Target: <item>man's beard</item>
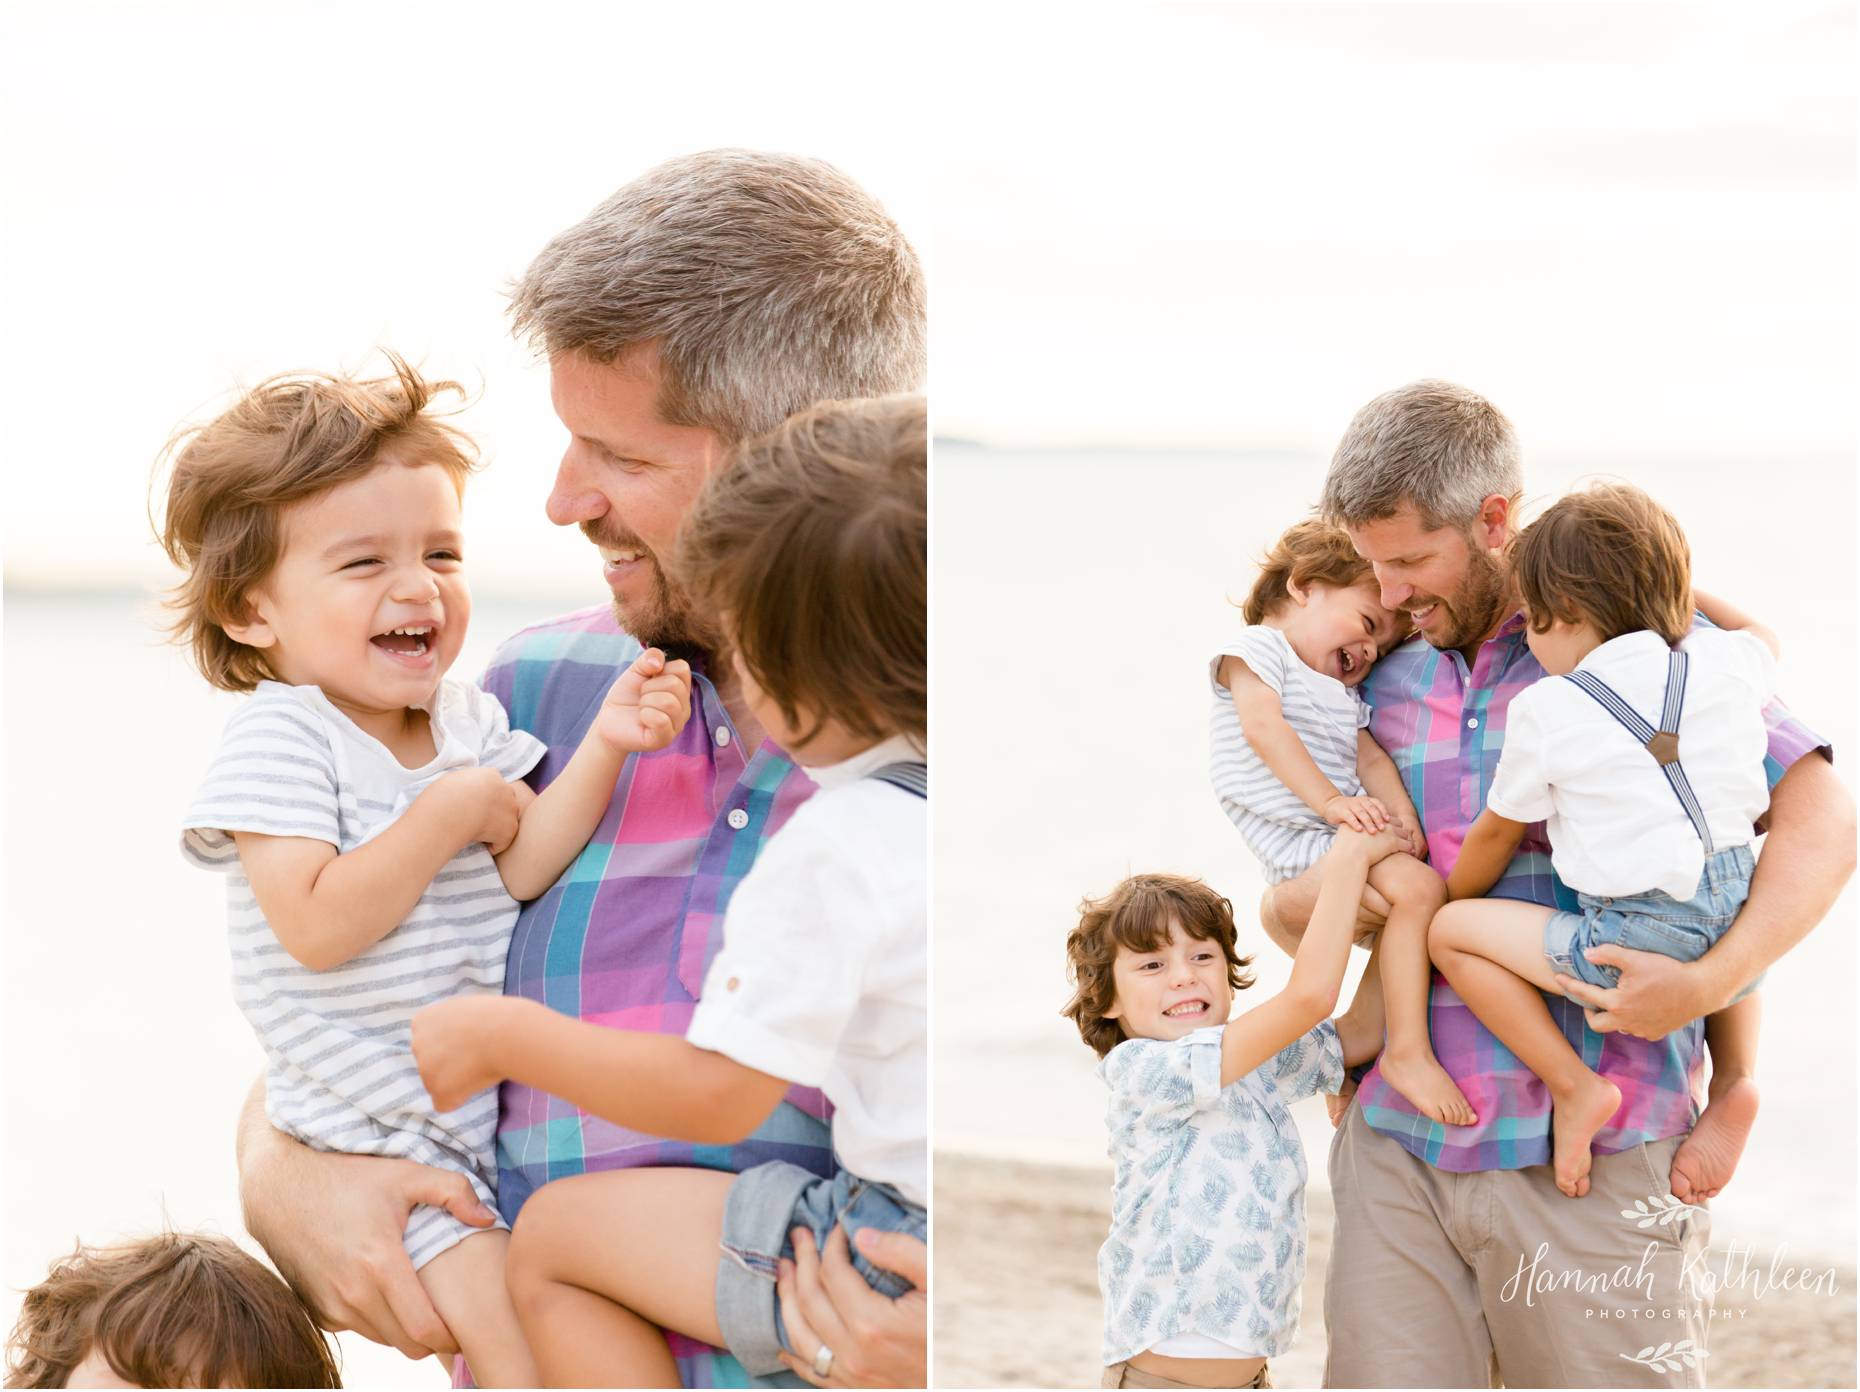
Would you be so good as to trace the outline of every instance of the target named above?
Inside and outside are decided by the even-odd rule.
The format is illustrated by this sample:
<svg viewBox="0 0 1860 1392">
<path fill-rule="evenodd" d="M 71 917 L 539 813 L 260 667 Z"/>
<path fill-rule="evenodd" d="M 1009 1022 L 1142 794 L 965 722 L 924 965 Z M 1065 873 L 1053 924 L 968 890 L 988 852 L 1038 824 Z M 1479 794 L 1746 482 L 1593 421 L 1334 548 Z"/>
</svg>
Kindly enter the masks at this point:
<svg viewBox="0 0 1860 1392">
<path fill-rule="evenodd" d="M 615 538 L 597 530 L 594 524 L 582 523 L 581 530 L 594 544 L 617 550 L 638 550 L 653 569 L 649 592 L 643 601 L 623 601 L 617 593 L 611 600 L 616 623 L 644 647 L 659 647 L 673 656 L 704 651 L 712 645 L 706 625 L 699 621 L 682 593 L 670 582 L 656 556 L 637 537 Z"/>
<path fill-rule="evenodd" d="M 1422 635 L 1436 650 L 1460 649 L 1482 640 L 1494 630 L 1506 615 L 1510 594 L 1509 577 L 1505 565 L 1481 547 L 1474 545 L 1471 549 L 1467 572 L 1452 594 L 1435 600 L 1442 611 L 1441 620 Z M 1409 608 L 1417 607 L 1411 598 Z"/>
</svg>

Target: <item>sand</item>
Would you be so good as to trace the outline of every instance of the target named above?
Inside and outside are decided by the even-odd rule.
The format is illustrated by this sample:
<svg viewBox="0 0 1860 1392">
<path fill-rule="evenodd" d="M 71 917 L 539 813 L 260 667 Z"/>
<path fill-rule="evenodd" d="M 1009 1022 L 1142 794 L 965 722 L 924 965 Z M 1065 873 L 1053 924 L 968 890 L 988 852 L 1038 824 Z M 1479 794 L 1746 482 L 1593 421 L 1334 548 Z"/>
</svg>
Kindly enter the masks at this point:
<svg viewBox="0 0 1860 1392">
<path fill-rule="evenodd" d="M 1109 1224 L 1109 1167 L 1062 1167 L 940 1153 L 935 1158 L 934 1380 L 938 1387 L 1096 1387 L 1099 1381 L 1100 1303 L 1094 1261 Z M 1834 1293 L 1772 1290 L 1747 1304 L 1749 1317 L 1713 1321 L 1707 1379 L 1712 1387 L 1855 1387 L 1855 1272 L 1836 1267 Z M 1314 1186 L 1308 1193 L 1309 1253 L 1301 1330 L 1292 1352 L 1272 1362 L 1275 1386 L 1318 1387 L 1325 1344 L 1322 1289 L 1330 1248 L 1332 1210 L 1328 1191 Z"/>
</svg>

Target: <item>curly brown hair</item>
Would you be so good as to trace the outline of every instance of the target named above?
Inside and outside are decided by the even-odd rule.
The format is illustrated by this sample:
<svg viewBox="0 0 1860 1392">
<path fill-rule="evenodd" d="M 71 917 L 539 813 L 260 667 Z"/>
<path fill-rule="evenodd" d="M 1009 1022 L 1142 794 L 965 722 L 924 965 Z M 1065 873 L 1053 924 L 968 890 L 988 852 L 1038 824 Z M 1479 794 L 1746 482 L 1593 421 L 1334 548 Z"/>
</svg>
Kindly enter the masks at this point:
<svg viewBox="0 0 1860 1392">
<path fill-rule="evenodd" d="M 1511 566 L 1532 632 L 1545 632 L 1554 618 L 1569 622 L 1588 621 L 1606 641 L 1641 629 L 1657 632 L 1668 645 L 1676 645 L 1691 628 L 1693 606 L 1688 542 L 1676 519 L 1649 495 L 1631 485 L 1603 482 L 1561 498 L 1519 534 L 1510 548 Z"/>
<path fill-rule="evenodd" d="M 43 1281 L 26 1292 L 21 1312 L 8 1340 L 6 1388 L 64 1388 L 72 1371 L 95 1350 L 127 1384 L 147 1387 L 341 1388 L 339 1368 L 329 1343 L 308 1311 L 279 1277 L 227 1239 L 208 1235 L 167 1232 L 118 1246 L 83 1247 L 56 1261 Z"/>
<path fill-rule="evenodd" d="M 282 554 L 284 509 L 366 474 L 388 456 L 405 464 L 437 463 L 460 489 L 478 463 L 470 440 L 427 408 L 440 393 L 465 394 L 457 382 L 428 380 L 390 351 L 391 376 L 369 380 L 306 373 L 275 376 L 245 393 L 231 408 L 207 423 L 179 430 L 164 447 L 157 467 L 169 469 L 164 515 L 156 530 L 161 546 L 184 576 L 168 595 L 172 638 L 190 646 L 196 666 L 214 687 L 241 693 L 274 676 L 262 651 L 233 640 L 223 626 L 245 622 L 247 595 L 269 575 Z"/>
<path fill-rule="evenodd" d="M 1084 1040 L 1101 1057 L 1127 1038 L 1120 1020 L 1104 1017 L 1115 1002 L 1114 965 L 1120 948 L 1139 953 L 1153 952 L 1167 942 L 1172 921 L 1190 938 L 1218 943 L 1226 960 L 1229 985 L 1238 992 L 1254 985 L 1254 977 L 1244 970 L 1254 961 L 1237 953 L 1237 932 L 1230 901 L 1196 878 L 1150 872 L 1129 877 L 1100 899 L 1086 899 L 1079 905 L 1080 921 L 1067 937 L 1068 973 L 1076 989 L 1061 1013 L 1073 1020 Z"/>
<path fill-rule="evenodd" d="M 1372 565 L 1358 555 L 1344 529 L 1315 518 L 1294 525 L 1278 539 L 1259 563 L 1260 569 L 1250 592 L 1241 605 L 1246 623 L 1257 626 L 1290 602 L 1290 584 L 1305 589 L 1314 584 L 1332 588 L 1350 588 L 1373 579 Z"/>
</svg>

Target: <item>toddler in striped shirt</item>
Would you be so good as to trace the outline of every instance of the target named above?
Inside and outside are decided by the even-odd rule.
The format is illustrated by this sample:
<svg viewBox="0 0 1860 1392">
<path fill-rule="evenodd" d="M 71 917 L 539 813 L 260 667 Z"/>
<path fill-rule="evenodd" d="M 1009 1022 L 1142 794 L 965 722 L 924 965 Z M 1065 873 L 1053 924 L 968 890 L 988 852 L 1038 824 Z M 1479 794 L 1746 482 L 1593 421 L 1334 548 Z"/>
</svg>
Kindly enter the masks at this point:
<svg viewBox="0 0 1860 1392">
<path fill-rule="evenodd" d="M 450 995 L 499 993 L 518 903 L 548 889 L 595 832 L 627 754 L 665 747 L 690 716 L 690 670 L 649 649 L 613 684 L 567 768 L 538 796 L 520 781 L 545 752 L 485 691 L 445 678 L 464 641 L 471 605 L 463 571 L 461 488 L 474 463 L 466 438 L 426 409 L 452 383 L 428 383 L 392 354 L 393 375 L 368 381 L 308 374 L 267 380 L 210 423 L 175 438 L 161 543 L 185 574 L 174 594 L 175 628 L 212 686 L 252 694 L 236 713 L 184 823 L 183 852 L 193 863 L 226 873 L 235 996 L 266 1053 L 266 1114 L 277 1128 L 318 1149 L 406 1158 L 462 1173 L 495 1216 L 497 1094 L 485 1088 L 439 1109 L 420 1082 L 409 1045 L 414 1010 Z M 482 1386 L 533 1386 L 538 1376 L 505 1286 L 506 1226 L 474 1227 L 446 1210 L 422 1205 L 410 1213 L 403 1242 L 424 1286 Z"/>
<path fill-rule="evenodd" d="M 1409 849 L 1382 859 L 1369 871 L 1368 882 L 1391 906 L 1360 991 L 1382 990 L 1388 1025 L 1381 1074 L 1429 1118 L 1465 1126 L 1476 1119 L 1473 1109 L 1433 1054 L 1427 1026 L 1428 926 L 1446 896 L 1441 878 L 1421 860 L 1427 853 L 1417 814 L 1392 761 L 1367 732 L 1370 710 L 1356 690 L 1376 660 L 1405 636 L 1399 614 L 1382 606 L 1370 563 L 1358 556 L 1343 530 L 1313 519 L 1293 526 L 1272 547 L 1242 608 L 1247 626 L 1212 658 L 1211 778 L 1220 803 L 1262 865 L 1269 885 L 1296 878 L 1327 857 L 1340 826 L 1372 835 L 1394 825 Z"/>
</svg>

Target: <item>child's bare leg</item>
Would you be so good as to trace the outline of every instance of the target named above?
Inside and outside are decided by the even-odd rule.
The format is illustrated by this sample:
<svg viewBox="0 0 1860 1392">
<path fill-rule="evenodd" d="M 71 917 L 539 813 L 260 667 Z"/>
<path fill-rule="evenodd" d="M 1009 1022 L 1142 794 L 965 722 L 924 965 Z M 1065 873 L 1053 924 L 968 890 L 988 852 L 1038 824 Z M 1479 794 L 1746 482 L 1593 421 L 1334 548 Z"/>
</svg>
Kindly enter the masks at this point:
<svg viewBox="0 0 1860 1392">
<path fill-rule="evenodd" d="M 1552 1133 L 1555 1182 L 1563 1193 L 1578 1198 L 1588 1193 L 1592 1137 L 1621 1107 L 1620 1089 L 1586 1067 L 1552 1019 L 1539 990 L 1555 991 L 1554 974 L 1543 951 L 1543 929 L 1553 909 L 1506 899 L 1456 900 L 1436 914 L 1429 937 L 1433 958 L 1470 1009 L 1548 1087 L 1553 1103 Z"/>
<path fill-rule="evenodd" d="M 1380 1059 L 1381 1076 L 1431 1119 L 1452 1125 L 1470 1125 L 1477 1119 L 1472 1107 L 1433 1054 L 1428 1028 L 1428 1003 L 1431 969 L 1428 953 L 1428 925 L 1445 901 L 1444 882 L 1432 869 L 1403 852 L 1379 860 L 1369 871 L 1368 882 L 1392 905 L 1378 945 L 1387 1041 Z"/>
<path fill-rule="evenodd" d="M 1340 1034 L 1344 1034 L 1346 1058 L 1351 1052 L 1347 1035 L 1352 1032 L 1371 1040 L 1385 1042 L 1386 1033 L 1384 1004 L 1380 981 L 1380 943 L 1378 935 L 1351 1004 L 1338 1021 Z M 1324 1096 L 1331 1126 L 1336 1129 L 1343 1121 L 1357 1086 L 1347 1073 L 1340 1092 Z"/>
<path fill-rule="evenodd" d="M 1758 994 L 1754 993 L 1706 1018 L 1705 1030 L 1711 1061 L 1707 1108 L 1675 1154 L 1668 1180 L 1673 1194 L 1687 1204 L 1715 1197 L 1730 1180 L 1758 1112 L 1759 1096 L 1754 1074 L 1761 1013 Z"/>
<path fill-rule="evenodd" d="M 527 1201 L 519 1218 L 510 1267 L 511 1294 L 547 1387 L 677 1387 L 679 1378 L 661 1327 L 716 1345 L 721 1339 L 714 1305 L 725 1199 L 736 1175 L 706 1169 L 639 1169 L 567 1178 L 546 1185 Z"/>
<path fill-rule="evenodd" d="M 526 1388 L 538 1385 L 538 1370 L 522 1332 L 506 1286 L 506 1268 L 511 1235 L 503 1229 L 490 1229 L 467 1237 L 420 1268 L 418 1275 L 438 1314 L 460 1344 L 477 1386 L 488 1388 Z"/>
</svg>

